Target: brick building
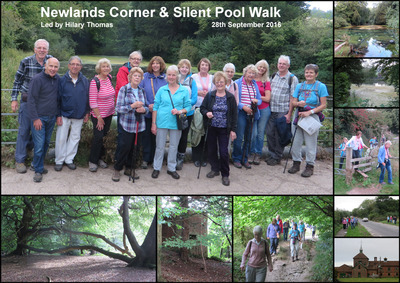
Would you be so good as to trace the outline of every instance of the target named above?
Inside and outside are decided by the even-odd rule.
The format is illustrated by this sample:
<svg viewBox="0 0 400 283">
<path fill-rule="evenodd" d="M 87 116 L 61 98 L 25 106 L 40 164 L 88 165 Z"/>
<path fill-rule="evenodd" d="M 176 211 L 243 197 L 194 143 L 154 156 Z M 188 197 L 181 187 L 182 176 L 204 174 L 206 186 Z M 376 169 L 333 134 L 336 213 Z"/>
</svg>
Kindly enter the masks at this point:
<svg viewBox="0 0 400 283">
<path fill-rule="evenodd" d="M 363 253 L 362 246 L 360 249 L 360 253 L 353 257 L 353 267 L 345 264 L 339 267 L 335 267 L 336 272 L 338 278 L 370 278 L 399 278 L 399 261 L 388 261 L 386 257 L 382 260 L 375 257 L 373 261 L 369 261 L 369 258 Z"/>
</svg>

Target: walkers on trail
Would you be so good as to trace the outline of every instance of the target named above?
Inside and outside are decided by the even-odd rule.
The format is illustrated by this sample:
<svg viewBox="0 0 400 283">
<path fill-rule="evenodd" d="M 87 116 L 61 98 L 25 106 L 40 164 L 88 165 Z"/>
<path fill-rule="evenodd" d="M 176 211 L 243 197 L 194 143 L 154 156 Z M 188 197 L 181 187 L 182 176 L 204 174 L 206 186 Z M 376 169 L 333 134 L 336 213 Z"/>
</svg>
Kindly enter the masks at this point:
<svg viewBox="0 0 400 283">
<path fill-rule="evenodd" d="M 301 234 L 300 237 L 301 235 L 301 240 L 304 241 L 305 239 L 305 234 L 306 230 L 304 222 L 301 219 L 298 226 L 298 230 L 299 230 Z"/>
<path fill-rule="evenodd" d="M 357 131 L 356 136 L 352 136 L 352 137 L 346 144 L 345 151 L 347 147 L 351 147 L 353 151 L 352 152 L 352 158 L 361 158 L 362 156 L 362 149 L 364 148 L 368 148 L 366 149 L 370 148 L 364 144 L 362 137 L 362 133 L 361 131 Z M 357 165 L 359 164 L 359 161 L 357 161 L 352 164 Z M 358 170 L 358 168 L 354 169 L 357 170 Z"/>
<path fill-rule="evenodd" d="M 346 229 L 347 227 L 347 221 L 346 217 L 343 217 L 342 221 L 343 229 Z"/>
<path fill-rule="evenodd" d="M 391 141 L 387 141 L 380 147 L 378 155 L 378 161 L 381 172 L 379 179 L 379 183 L 382 185 L 387 184 L 384 182 L 385 170 L 388 172 L 388 182 L 389 186 L 394 184 L 392 180 L 392 170 L 390 158 L 392 158 L 392 157 L 389 152 L 389 149 L 392 144 Z"/>
<path fill-rule="evenodd" d="M 299 243 L 301 242 L 300 232 L 297 228 L 297 224 L 295 222 L 294 224 L 290 232 L 289 231 L 290 245 L 292 262 L 296 261 L 295 260 L 295 259 L 298 260 Z"/>
<path fill-rule="evenodd" d="M 339 169 L 342 169 L 343 164 L 346 157 L 346 153 L 345 148 L 346 150 L 346 144 L 348 141 L 349 140 L 345 137 L 344 136 L 343 141 L 338 148 L 339 148 L 340 152 L 340 160 Z"/>
<path fill-rule="evenodd" d="M 254 238 L 248 242 L 245 250 L 242 257 L 241 266 L 240 264 L 241 271 L 245 271 L 246 278 L 246 282 L 265 282 L 267 271 L 267 263 L 266 258 L 268 262 L 269 271 L 272 272 L 273 268 L 272 262 L 271 255 L 268 248 L 268 244 L 266 240 L 262 236 L 262 226 L 254 226 L 253 232 Z M 247 266 L 246 264 L 247 258 L 248 259 Z"/>
<path fill-rule="evenodd" d="M 284 241 L 287 241 L 288 239 L 289 223 L 287 219 L 283 224 L 283 233 Z"/>
<path fill-rule="evenodd" d="M 315 225 L 311 225 L 312 237 L 312 239 L 315 239 L 316 227 Z"/>
</svg>

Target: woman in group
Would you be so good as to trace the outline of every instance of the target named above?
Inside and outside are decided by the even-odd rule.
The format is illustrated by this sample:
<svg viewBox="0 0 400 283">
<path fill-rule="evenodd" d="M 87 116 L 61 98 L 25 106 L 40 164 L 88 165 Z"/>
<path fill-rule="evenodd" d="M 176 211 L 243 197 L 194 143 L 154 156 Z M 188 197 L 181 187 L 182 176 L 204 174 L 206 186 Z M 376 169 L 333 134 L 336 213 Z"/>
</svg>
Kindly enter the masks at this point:
<svg viewBox="0 0 400 283">
<path fill-rule="evenodd" d="M 305 77 L 306 81 L 297 85 L 293 94 L 293 98 L 292 102 L 294 107 L 297 107 L 298 119 L 309 116 L 321 123 L 322 110 L 326 108 L 328 92 L 325 84 L 324 84 L 317 80 L 319 68 L 316 64 L 309 64 L 305 66 Z M 303 142 L 305 142 L 306 148 L 306 168 L 301 174 L 302 177 L 309 177 L 313 174 L 317 148 L 317 141 L 319 130 L 315 131 L 312 135 L 308 134 L 304 129 L 296 125 L 297 128 L 294 137 L 292 145 L 292 153 L 293 165 L 288 172 L 293 174 L 299 171 L 302 158 L 302 148 Z"/>
<path fill-rule="evenodd" d="M 197 99 L 197 103 L 195 104 L 195 108 L 200 107 L 203 101 L 205 96 L 213 89 L 213 75 L 210 75 L 209 72 L 211 69 L 211 62 L 206 58 L 202 58 L 199 62 L 197 66 L 199 72 L 192 76 L 197 86 L 198 94 Z M 201 166 L 205 167 L 207 164 L 204 157 L 201 161 L 203 152 L 202 152 L 204 147 L 205 137 L 203 136 L 200 141 L 198 145 L 192 148 L 192 159 L 196 167 L 200 167 Z"/>
<path fill-rule="evenodd" d="M 120 178 L 120 172 L 123 168 L 124 165 L 126 165 L 125 175 L 131 176 L 132 165 L 136 167 L 136 164 L 132 164 L 133 156 L 139 156 L 140 140 L 139 136 L 145 129 L 145 125 L 144 116 L 148 111 L 145 95 L 143 89 L 138 86 L 143 78 L 143 72 L 141 68 L 137 67 L 132 67 L 128 76 L 129 83 L 120 88 L 116 105 L 116 110 L 120 115 L 119 121 L 121 128 L 118 139 L 119 143 L 117 149 L 116 156 L 119 156 L 114 165 L 114 173 L 112 177 L 113 181 L 118 182 Z M 139 141 L 136 145 L 136 152 L 134 152 L 135 144 L 135 140 Z M 136 175 L 132 178 L 138 178 Z"/>
<path fill-rule="evenodd" d="M 93 125 L 93 136 L 90 153 L 89 162 L 89 170 L 92 172 L 96 172 L 99 166 L 106 169 L 108 166 L 104 160 L 105 154 L 105 150 L 103 142 L 103 139 L 109 131 L 112 119 L 115 109 L 114 97 L 115 91 L 110 78 L 111 78 L 110 72 L 113 70 L 110 61 L 105 58 L 101 58 L 95 66 L 95 70 L 98 75 L 90 82 L 89 93 L 89 103 L 91 110 L 91 117 Z M 96 80 L 98 80 L 99 87 L 98 89 Z"/>
<path fill-rule="evenodd" d="M 233 78 L 235 74 L 235 68 L 234 64 L 230 63 L 228 63 L 223 67 L 223 71 L 226 75 L 228 79 L 226 87 L 226 90 L 234 95 L 237 105 L 239 102 L 239 89 L 237 83 L 236 84 L 233 80 Z"/>
<path fill-rule="evenodd" d="M 248 158 L 250 147 L 249 141 L 252 133 L 251 122 L 251 114 L 254 119 L 254 121 L 259 119 L 259 113 L 258 108 L 256 113 L 253 113 L 251 106 L 252 104 L 261 105 L 261 96 L 257 85 L 255 79 L 257 72 L 255 65 L 249 65 L 243 69 L 243 76 L 234 82 L 237 82 L 239 93 L 238 116 L 237 137 L 233 144 L 232 159 L 236 168 L 242 168 L 242 164 L 246 169 L 250 169 L 251 167 L 248 161 Z M 244 153 L 244 159 L 242 163 L 242 156 Z M 244 138 L 245 142 L 242 142 Z"/>
<path fill-rule="evenodd" d="M 261 97 L 261 103 L 258 107 L 260 114 L 260 118 L 256 121 L 254 121 L 254 127 L 252 139 L 252 144 L 250 152 L 249 161 L 250 164 L 259 165 L 263 147 L 264 143 L 264 138 L 265 134 L 266 126 L 268 122 L 271 112 L 269 105 L 271 94 L 271 89 L 269 75 L 269 65 L 265 59 L 258 61 L 255 65 L 258 71 L 255 80 L 257 84 Z"/>
<path fill-rule="evenodd" d="M 356 134 L 356 136 L 352 136 L 352 137 L 346 144 L 346 145 L 344 149 L 345 152 L 347 148 L 349 145 L 352 149 L 352 158 L 361 158 L 361 152 L 363 148 L 367 148 L 368 150 L 368 146 L 365 145 L 362 138 L 362 133 L 361 131 L 357 131 Z M 359 164 L 359 161 L 357 161 L 352 164 L 357 165 Z M 357 170 L 358 170 L 358 168 L 354 169 Z"/>
<path fill-rule="evenodd" d="M 145 115 L 145 120 L 146 126 L 145 130 L 142 135 L 142 142 L 143 152 L 141 168 L 143 169 L 147 169 L 149 164 L 153 162 L 155 152 L 156 144 L 156 137 L 151 133 L 152 121 L 152 116 L 154 101 L 156 94 L 161 87 L 167 84 L 166 80 L 166 76 L 164 72 L 166 67 L 164 60 L 159 56 L 154 56 L 150 61 L 147 67 L 147 71 L 144 75 L 144 77 L 139 86 L 144 89 L 149 109 L 149 113 Z"/>
<path fill-rule="evenodd" d="M 187 88 L 189 93 L 189 97 L 191 101 L 191 106 L 192 106 L 191 110 L 187 113 L 188 127 L 182 131 L 182 135 L 178 146 L 177 163 L 176 170 L 182 170 L 184 160 L 187 147 L 187 139 L 190 127 L 193 117 L 195 107 L 194 106 L 197 102 L 197 85 L 192 76 L 191 69 L 191 62 L 187 59 L 181 59 L 178 64 L 179 74 L 180 72 L 179 79 L 179 83 Z"/>
<path fill-rule="evenodd" d="M 205 119 L 205 123 L 211 121 L 209 126 L 207 138 L 208 150 L 208 160 L 211 165 L 211 170 L 207 175 L 208 178 L 212 178 L 216 176 L 222 175 L 222 184 L 226 186 L 230 185 L 229 176 L 229 152 L 228 150 L 229 138 L 234 141 L 236 137 L 237 113 L 237 105 L 234 95 L 225 89 L 228 79 L 225 73 L 219 71 L 214 74 L 213 82 L 216 87 L 216 90 L 212 91 L 206 95 L 201 106 L 200 110 Z M 219 150 L 219 158 L 218 155 L 218 148 Z"/>
<path fill-rule="evenodd" d="M 301 241 L 300 235 L 300 231 L 297 229 L 297 225 L 295 222 L 292 227 L 292 229 L 289 233 L 290 243 L 291 254 L 292 260 L 293 263 L 295 260 L 294 258 L 295 256 L 297 261 L 298 259 L 299 241 Z"/>
<path fill-rule="evenodd" d="M 339 146 L 340 154 L 340 160 L 339 169 L 342 169 L 343 164 L 346 156 L 345 147 L 346 149 L 346 144 L 348 141 L 349 140 L 345 137 L 344 136 L 342 144 Z"/>
<path fill-rule="evenodd" d="M 180 141 L 182 131 L 178 129 L 176 115 L 188 113 L 191 109 L 191 105 L 188 89 L 178 83 L 179 77 L 179 71 L 177 65 L 171 65 L 166 72 L 168 84 L 160 88 L 157 93 L 154 102 L 152 117 L 152 126 L 151 130 L 154 135 L 156 135 L 156 148 L 153 165 L 154 169 L 152 175 L 153 178 L 158 178 L 163 162 L 165 145 L 167 138 L 168 133 L 169 135 L 168 166 L 167 173 L 175 179 L 179 179 L 180 177 L 176 170 L 176 159 L 179 141 Z"/>
<path fill-rule="evenodd" d="M 267 229 L 266 237 L 270 240 L 270 251 L 271 255 L 275 255 L 277 253 L 277 249 L 279 238 L 280 231 L 281 231 L 276 219 L 274 218 L 273 218 Z"/>
<path fill-rule="evenodd" d="M 298 226 L 298 230 L 300 231 L 300 237 L 303 242 L 305 239 L 305 232 L 306 230 L 304 222 L 301 219 Z"/>
<path fill-rule="evenodd" d="M 242 271 L 246 270 L 246 282 L 265 282 L 267 271 L 267 264 L 266 257 L 268 262 L 269 271 L 272 272 L 273 268 L 271 256 L 268 247 L 267 241 L 262 238 L 262 230 L 261 226 L 254 226 L 253 232 L 254 238 L 248 242 L 248 243 L 242 257 L 242 261 L 240 267 Z M 245 267 L 246 261 L 249 256 L 249 259 L 246 268 Z"/>
<path fill-rule="evenodd" d="M 388 184 L 392 185 L 394 184 L 392 180 L 392 169 L 390 159 L 392 157 L 389 152 L 389 149 L 392 144 L 392 142 L 388 140 L 379 148 L 378 159 L 379 166 L 381 170 L 381 173 L 379 179 L 379 183 L 383 185 L 385 184 L 384 179 L 385 173 L 385 169 L 387 170 L 388 174 Z"/>
</svg>

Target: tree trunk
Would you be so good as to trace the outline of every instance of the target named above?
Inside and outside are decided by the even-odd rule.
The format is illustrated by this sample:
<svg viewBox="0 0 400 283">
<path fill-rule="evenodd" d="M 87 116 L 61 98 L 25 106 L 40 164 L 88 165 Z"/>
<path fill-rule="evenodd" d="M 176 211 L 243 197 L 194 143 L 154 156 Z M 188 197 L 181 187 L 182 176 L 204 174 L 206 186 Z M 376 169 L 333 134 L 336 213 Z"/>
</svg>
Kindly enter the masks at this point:
<svg viewBox="0 0 400 283">
<path fill-rule="evenodd" d="M 157 223 L 157 255 L 158 253 L 157 262 L 157 282 L 162 282 L 161 265 L 161 259 L 162 253 L 161 249 L 162 243 L 162 224 Z M 162 220 L 162 219 L 163 218 L 159 219 Z"/>
<path fill-rule="evenodd" d="M 182 230 L 182 241 L 185 242 L 188 240 L 189 240 L 189 230 L 190 232 L 189 225 L 188 216 L 189 215 L 185 214 L 183 215 L 182 216 L 183 220 L 182 225 L 183 229 Z M 189 251 L 187 248 L 183 247 L 184 248 L 180 248 L 180 258 L 185 262 L 189 261 Z M 188 196 L 182 196 L 181 199 L 181 207 L 185 209 L 186 207 L 186 210 L 189 206 L 188 205 Z"/>
</svg>

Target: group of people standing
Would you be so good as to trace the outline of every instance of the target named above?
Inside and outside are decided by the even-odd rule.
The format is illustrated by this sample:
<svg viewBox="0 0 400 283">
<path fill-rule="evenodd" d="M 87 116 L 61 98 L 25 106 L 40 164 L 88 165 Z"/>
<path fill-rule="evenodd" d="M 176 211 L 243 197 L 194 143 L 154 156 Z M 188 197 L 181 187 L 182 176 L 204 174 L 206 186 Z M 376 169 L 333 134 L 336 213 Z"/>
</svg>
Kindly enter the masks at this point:
<svg viewBox="0 0 400 283">
<path fill-rule="evenodd" d="M 392 223 L 396 225 L 397 221 L 397 216 L 387 216 L 387 221 L 388 223 Z"/>
<path fill-rule="evenodd" d="M 267 274 L 267 267 L 268 265 L 270 273 L 273 269 L 272 256 L 278 254 L 277 250 L 282 232 L 284 237 L 283 241 L 287 241 L 289 238 L 290 244 L 291 256 L 292 262 L 299 259 L 298 258 L 300 243 L 305 241 L 305 234 L 306 230 L 304 222 L 300 219 L 299 226 L 292 218 L 290 222 L 281 220 L 278 214 L 269 224 L 265 235 L 266 239 L 262 237 L 262 226 L 255 226 L 253 230 L 254 238 L 248 242 L 244 251 L 240 267 L 242 271 L 245 271 L 246 277 L 246 282 L 264 282 Z M 313 237 L 314 239 L 316 227 L 313 225 Z"/>
<path fill-rule="evenodd" d="M 343 227 L 343 229 L 347 229 L 350 225 L 351 229 L 355 229 L 356 228 L 354 227 L 358 225 L 358 218 L 356 217 L 351 216 L 349 217 L 343 217 L 342 221 Z"/>
<path fill-rule="evenodd" d="M 45 39 L 35 41 L 35 54 L 22 60 L 16 75 L 12 95 L 12 111 L 18 110 L 17 95 L 21 92 L 21 102 L 19 120 L 20 124 L 17 142 L 16 159 L 16 169 L 18 173 L 26 173 L 25 161 L 27 154 L 27 148 L 35 146 L 32 167 L 35 172 L 34 182 L 40 182 L 47 171 L 44 167 L 44 157 L 47 151 L 55 123 L 57 123 L 55 171 L 62 171 L 64 163 L 71 170 L 77 169 L 73 159 L 77 153 L 82 125 L 91 119 L 93 126 L 93 135 L 89 159 L 89 170 L 93 172 L 108 167 L 105 158 L 104 138 L 109 132 L 113 116 L 116 111 L 118 133 L 112 181 L 120 181 L 120 171 L 125 168 L 124 174 L 139 179 L 134 169 L 136 161 L 142 147 L 142 169 L 147 169 L 149 165 L 153 166 L 152 178 L 158 178 L 162 166 L 167 136 L 169 141 L 167 173 L 175 179 L 181 178 L 176 171 L 182 170 L 187 148 L 189 129 L 194 129 L 192 138 L 192 159 L 196 167 L 211 165 L 211 170 L 207 175 L 208 179 L 222 174 L 222 184 L 230 185 L 229 175 L 230 147 L 232 142 L 232 158 L 234 167 L 251 169 L 251 164 L 260 165 L 265 133 L 270 154 L 266 161 L 269 166 L 277 165 L 283 157 L 282 131 L 277 120 L 284 120 L 283 126 L 290 129 L 293 109 L 297 109 L 296 118 L 310 116 L 319 121 L 321 112 L 326 106 L 327 89 L 325 85 L 316 80 L 318 73 L 318 65 L 310 64 L 305 67 L 306 82 L 298 84 L 298 78 L 289 72 L 290 57 L 282 55 L 278 61 L 278 71 L 270 78 L 268 62 L 262 59 L 254 65 L 250 64 L 243 69 L 243 76 L 234 81 L 235 67 L 232 63 L 225 64 L 223 70 L 210 75 L 211 63 L 207 58 L 202 58 L 197 65 L 198 73 L 192 74 L 190 60 L 183 59 L 167 68 L 163 59 L 159 55 L 151 58 L 145 74 L 139 66 L 143 58 L 140 51 L 134 51 L 129 56 L 129 61 L 118 70 L 115 88 L 111 78 L 112 64 L 107 58 L 100 59 L 94 68 L 97 74 L 89 81 L 82 73 L 82 60 L 77 56 L 71 57 L 68 63 L 68 70 L 61 79 L 58 74 L 59 63 L 57 59 L 48 54 L 49 44 Z M 292 153 L 293 165 L 289 172 L 293 174 L 300 170 L 302 141 L 306 143 L 306 168 L 301 176 L 308 177 L 312 175 L 315 160 L 318 131 L 311 135 L 296 126 Z M 177 128 L 180 118 L 187 118 L 186 128 Z M 31 130 L 34 142 L 29 142 Z"/>
<path fill-rule="evenodd" d="M 339 169 L 342 169 L 344 161 L 346 157 L 346 150 L 348 147 L 352 148 L 352 158 L 361 158 L 363 148 L 369 149 L 373 149 L 377 144 L 375 136 L 369 141 L 370 147 L 364 144 L 361 131 L 357 131 L 355 136 L 354 136 L 349 140 L 344 136 L 342 142 L 338 148 L 340 151 L 340 158 Z M 381 185 L 385 185 L 384 179 L 386 170 L 388 173 L 388 180 L 387 184 L 393 185 L 391 161 L 390 160 L 391 157 L 389 149 L 393 143 L 389 140 L 384 139 L 382 144 L 379 148 L 378 155 L 378 163 L 377 168 L 381 168 L 381 172 L 379 178 L 379 182 Z M 358 165 L 360 161 L 354 161 L 353 164 Z M 358 168 L 354 168 L 355 171 L 359 170 Z"/>
</svg>

